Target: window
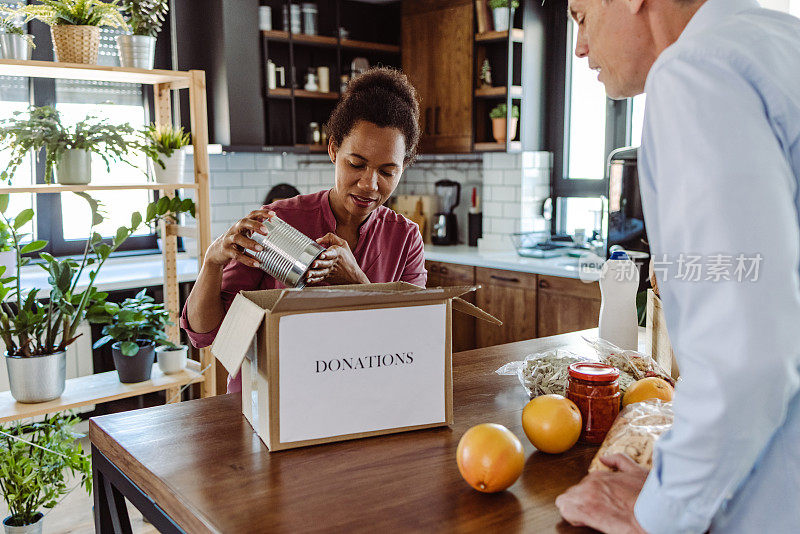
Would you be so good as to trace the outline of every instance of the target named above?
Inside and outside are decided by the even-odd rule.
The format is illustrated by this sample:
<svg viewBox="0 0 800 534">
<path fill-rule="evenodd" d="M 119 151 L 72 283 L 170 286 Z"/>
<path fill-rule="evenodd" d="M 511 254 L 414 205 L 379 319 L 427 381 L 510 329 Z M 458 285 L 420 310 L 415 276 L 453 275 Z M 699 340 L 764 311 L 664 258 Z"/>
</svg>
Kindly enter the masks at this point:
<svg viewBox="0 0 800 534">
<path fill-rule="evenodd" d="M 601 197 L 607 194 L 607 182 L 605 178 L 608 155 L 616 148 L 640 144 L 644 112 L 645 94 L 626 100 L 617 101 L 606 98 L 604 86 L 598 81 L 596 72 L 591 70 L 586 59 L 577 58 L 574 53 L 577 40 L 577 29 L 571 19 L 567 24 L 566 89 L 563 169 L 555 171 L 554 191 L 556 198 L 556 218 L 553 229 L 558 232 L 572 234 L 578 229 L 584 229 L 589 236 L 594 228 L 599 230 L 602 211 Z"/>
<path fill-rule="evenodd" d="M 112 123 L 129 123 L 135 128 L 142 128 L 148 120 L 148 106 L 140 85 L 68 80 L 31 79 L 16 77 L 0 77 L 0 118 L 8 118 L 16 111 L 25 111 L 30 106 L 54 105 L 61 115 L 65 125 L 70 126 L 85 118 L 87 114 L 110 119 Z M 86 201 L 71 193 L 35 195 L 11 194 L 9 213 L 14 214 L 29 206 L 36 210 L 36 218 L 23 230 L 49 242 L 47 251 L 55 255 L 82 254 L 90 224 L 90 211 Z M 130 215 L 133 210 L 142 210 L 154 197 L 154 192 L 143 190 L 93 192 L 92 196 L 104 205 L 106 221 L 96 230 L 105 237 L 112 237 L 119 226 L 130 223 Z M 138 154 L 131 160 L 135 167 L 120 163 L 112 163 L 110 173 L 99 156 L 92 156 L 92 184 L 142 182 L 147 163 L 144 155 Z M 44 183 L 44 163 L 29 156 L 28 162 L 19 168 L 14 177 L 14 184 Z M 115 36 L 121 31 L 104 28 L 101 34 L 99 65 L 118 65 Z M 123 245 L 122 250 L 152 250 L 157 248 L 156 237 L 150 228 L 143 227 Z M 29 29 L 38 43 L 49 42 L 48 28 L 42 24 L 31 24 Z M 45 45 L 34 50 L 34 59 L 52 59 Z M 7 154 L 0 153 L 0 165 L 5 166 L 8 160 Z M 15 4 L 10 0 L 0 0 L 0 3 Z"/>
</svg>

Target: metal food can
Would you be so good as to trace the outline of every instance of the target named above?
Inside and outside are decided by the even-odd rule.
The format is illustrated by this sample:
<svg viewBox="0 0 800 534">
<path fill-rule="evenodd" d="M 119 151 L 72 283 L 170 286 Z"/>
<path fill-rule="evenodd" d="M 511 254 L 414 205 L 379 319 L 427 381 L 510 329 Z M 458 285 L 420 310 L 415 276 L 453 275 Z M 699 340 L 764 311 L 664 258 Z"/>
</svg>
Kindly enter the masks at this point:
<svg viewBox="0 0 800 534">
<path fill-rule="evenodd" d="M 261 245 L 265 249 L 259 252 L 245 248 L 246 253 L 259 261 L 261 269 L 288 287 L 295 288 L 303 288 L 305 284 L 305 276 L 312 264 L 319 256 L 326 249 L 278 217 L 274 217 L 262 223 L 267 230 L 267 236 L 254 231 L 249 237 Z"/>
</svg>

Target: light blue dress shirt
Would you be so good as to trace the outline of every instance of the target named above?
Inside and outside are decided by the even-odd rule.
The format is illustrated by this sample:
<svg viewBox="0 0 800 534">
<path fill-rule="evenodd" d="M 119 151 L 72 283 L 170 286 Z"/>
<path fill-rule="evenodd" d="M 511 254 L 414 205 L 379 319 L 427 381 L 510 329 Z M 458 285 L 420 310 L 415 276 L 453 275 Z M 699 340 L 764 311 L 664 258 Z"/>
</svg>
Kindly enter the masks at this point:
<svg viewBox="0 0 800 534">
<path fill-rule="evenodd" d="M 668 329 L 682 377 L 676 389 L 674 427 L 657 442 L 652 470 L 636 503 L 635 514 L 641 525 L 651 533 L 695 532 L 800 533 L 800 195 L 800 19 L 760 8 L 754 0 L 710 0 L 699 9 L 678 40 L 658 57 L 646 81 L 647 102 L 639 167 L 645 217 Z"/>
</svg>

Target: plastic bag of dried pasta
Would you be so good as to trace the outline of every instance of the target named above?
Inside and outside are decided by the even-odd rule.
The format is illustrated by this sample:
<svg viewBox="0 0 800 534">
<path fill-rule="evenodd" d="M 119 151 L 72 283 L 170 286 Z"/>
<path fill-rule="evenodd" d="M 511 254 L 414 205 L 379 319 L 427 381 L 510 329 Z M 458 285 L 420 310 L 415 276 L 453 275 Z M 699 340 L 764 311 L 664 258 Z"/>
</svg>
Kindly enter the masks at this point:
<svg viewBox="0 0 800 534">
<path fill-rule="evenodd" d="M 624 408 L 619 414 L 605 438 L 600 448 L 589 466 L 589 472 L 596 471 L 612 471 L 600 461 L 600 457 L 611 454 L 620 453 L 625 454 L 638 464 L 648 469 L 652 468 L 652 457 L 654 445 L 658 438 L 672 426 L 674 419 L 674 414 L 671 402 L 663 402 L 658 398 L 631 404 Z"/>
<path fill-rule="evenodd" d="M 577 362 L 588 361 L 588 358 L 573 353 L 564 349 L 555 349 L 529 355 L 522 361 L 509 362 L 495 371 L 499 375 L 517 376 L 530 398 L 548 394 L 556 394 L 565 395 L 569 365 Z"/>
</svg>

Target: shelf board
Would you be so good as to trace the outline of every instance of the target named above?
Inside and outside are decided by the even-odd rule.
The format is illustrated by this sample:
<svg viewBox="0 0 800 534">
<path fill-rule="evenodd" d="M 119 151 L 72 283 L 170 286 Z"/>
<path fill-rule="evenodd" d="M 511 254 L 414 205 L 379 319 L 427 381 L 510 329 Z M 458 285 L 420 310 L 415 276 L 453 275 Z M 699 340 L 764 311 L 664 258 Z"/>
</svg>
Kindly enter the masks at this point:
<svg viewBox="0 0 800 534">
<path fill-rule="evenodd" d="M 474 148 L 476 152 L 521 152 L 521 142 L 517 141 L 511 141 L 506 147 L 506 143 L 487 142 L 475 143 Z"/>
<path fill-rule="evenodd" d="M 0 75 L 30 77 L 115 82 L 155 85 L 160 84 L 170 84 L 173 89 L 185 88 L 189 87 L 192 73 L 183 71 L 153 70 L 66 63 L 46 61 L 28 60 L 13 60 L 1 59 L 0 64 Z"/>
<path fill-rule="evenodd" d="M 5 193 L 52 193 L 85 191 L 137 190 L 166 190 L 170 191 L 180 189 L 197 189 L 199 184 L 193 183 L 163 184 L 156 183 L 142 183 L 136 184 L 74 185 L 48 184 L 40 184 L 21 186 L 10 186 L 0 187 L 0 194 Z"/>
<path fill-rule="evenodd" d="M 481 88 L 475 90 L 474 95 L 477 98 L 494 98 L 499 97 L 506 98 L 507 89 L 504 85 L 499 87 Z M 522 86 L 512 86 L 510 91 L 512 98 L 522 98 Z"/>
<path fill-rule="evenodd" d="M 334 37 L 297 33 L 291 35 L 291 41 L 298 44 L 315 45 L 329 47 L 334 47 L 340 44 L 342 48 L 392 53 L 400 53 L 400 46 L 391 44 L 362 41 L 347 39 L 338 40 Z M 262 32 L 266 39 L 275 42 L 289 42 L 290 38 L 289 33 L 284 31 L 269 30 Z"/>
<path fill-rule="evenodd" d="M 320 92 L 308 91 L 301 89 L 295 89 L 294 94 L 295 98 L 317 99 L 326 100 L 338 100 L 339 96 L 339 92 L 332 92 L 324 93 Z M 291 89 L 286 88 L 269 89 L 267 95 L 270 98 L 282 98 L 286 99 L 291 98 L 292 94 Z"/>
<path fill-rule="evenodd" d="M 485 42 L 504 41 L 509 38 L 509 31 L 487 31 L 489 32 L 477 33 L 475 36 L 475 42 Z M 524 38 L 524 30 L 515 28 L 511 30 L 511 40 L 514 42 L 523 42 Z"/>
<path fill-rule="evenodd" d="M 347 39 L 343 39 L 340 45 L 344 48 L 371 51 L 399 54 L 401 50 L 400 46 L 388 44 L 353 40 Z"/>
<path fill-rule="evenodd" d="M 318 153 L 327 153 L 327 145 L 319 144 L 296 144 L 295 148 L 303 152 Z"/>
<path fill-rule="evenodd" d="M 9 391 L 0 392 L 0 423 L 33 417 L 55 412 L 132 397 L 204 381 L 198 362 L 190 360 L 187 368 L 178 373 L 166 375 L 161 372 L 157 364 L 154 364 L 150 380 L 138 383 L 124 384 L 120 382 L 116 371 L 106 372 L 66 380 L 66 388 L 60 398 L 45 403 L 25 404 L 16 402 Z"/>
</svg>

